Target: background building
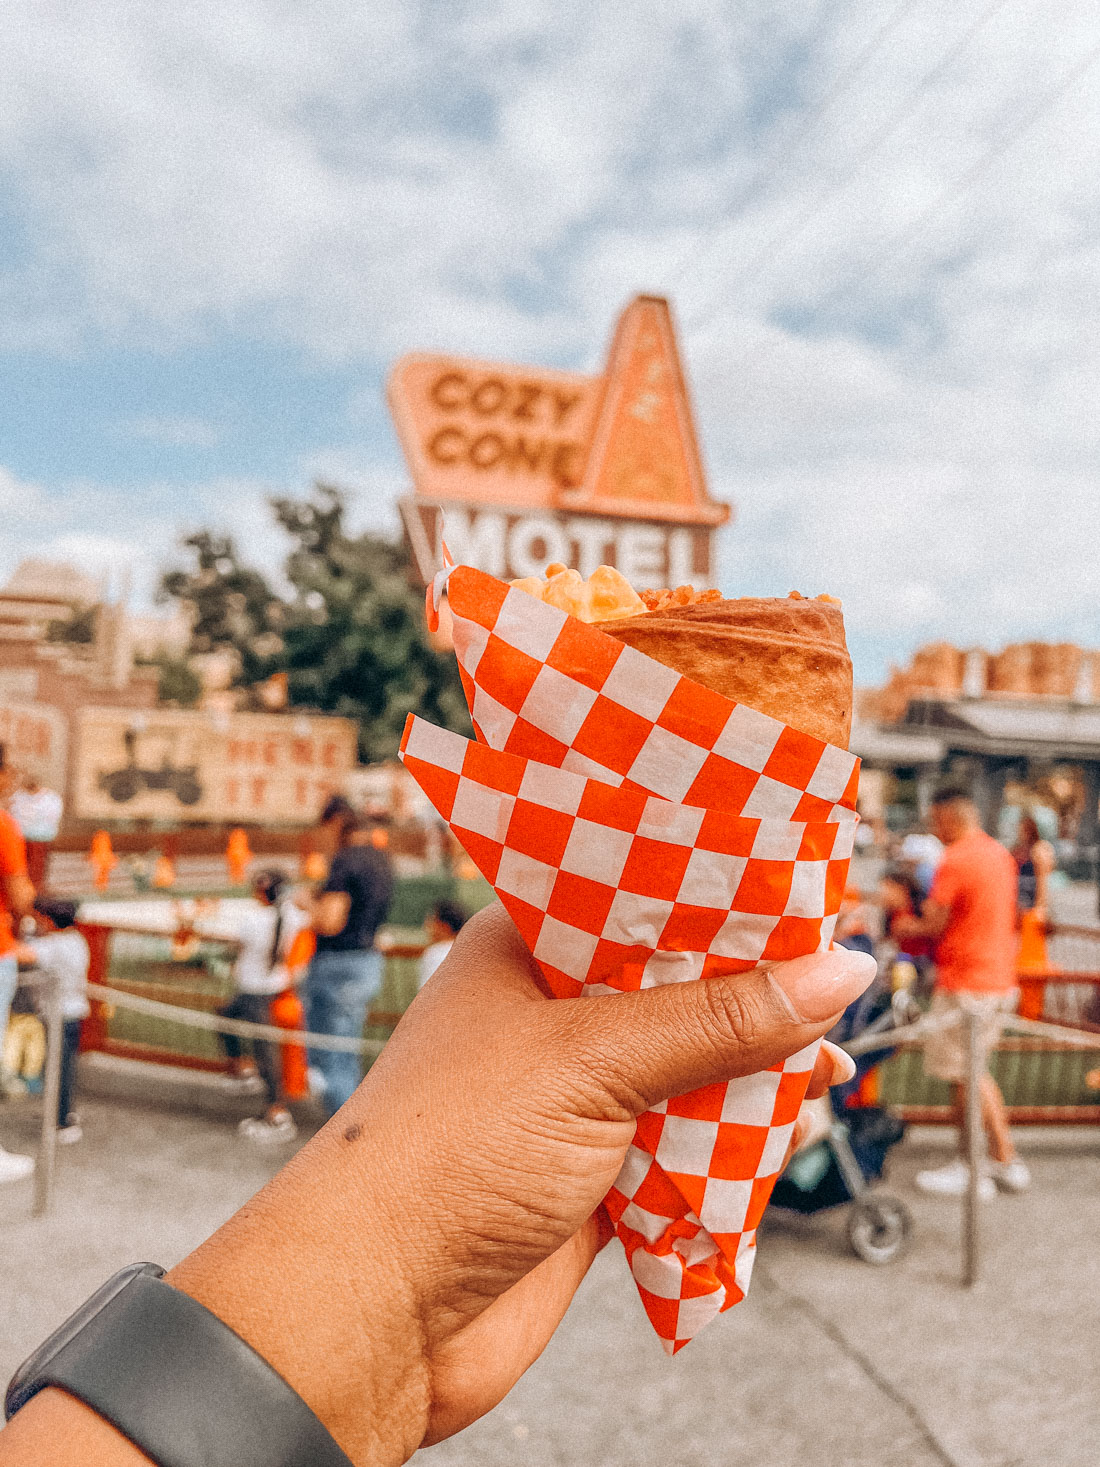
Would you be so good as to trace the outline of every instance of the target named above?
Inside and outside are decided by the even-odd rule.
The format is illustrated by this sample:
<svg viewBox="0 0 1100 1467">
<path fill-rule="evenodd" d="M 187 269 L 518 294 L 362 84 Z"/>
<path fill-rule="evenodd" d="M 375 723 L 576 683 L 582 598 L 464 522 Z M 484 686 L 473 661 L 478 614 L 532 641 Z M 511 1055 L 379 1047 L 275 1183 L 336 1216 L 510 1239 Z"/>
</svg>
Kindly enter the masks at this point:
<svg viewBox="0 0 1100 1467">
<path fill-rule="evenodd" d="M 907 668 L 894 668 L 884 688 L 860 692 L 852 745 L 865 761 L 862 791 L 866 817 L 901 830 L 919 819 L 937 785 L 947 780 L 964 781 L 974 794 L 988 829 L 1010 840 L 1020 809 L 1038 809 L 1067 862 L 1092 863 L 1098 842 L 1098 801 L 1100 797 L 1100 653 L 1072 645 L 1031 642 L 1011 645 L 996 653 L 938 643 L 917 650 Z"/>
</svg>

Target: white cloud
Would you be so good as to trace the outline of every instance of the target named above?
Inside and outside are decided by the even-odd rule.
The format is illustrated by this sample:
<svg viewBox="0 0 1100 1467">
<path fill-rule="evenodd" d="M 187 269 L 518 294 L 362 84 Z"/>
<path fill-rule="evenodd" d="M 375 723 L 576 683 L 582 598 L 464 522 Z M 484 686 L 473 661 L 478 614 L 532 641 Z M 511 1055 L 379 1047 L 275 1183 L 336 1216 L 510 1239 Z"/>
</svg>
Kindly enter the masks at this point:
<svg viewBox="0 0 1100 1467">
<path fill-rule="evenodd" d="M 16 0 L 0 55 L 0 159 L 25 249 L 0 283 L 0 317 L 8 344 L 57 351 L 95 343 L 158 345 L 233 331 L 380 369 L 397 352 L 419 344 L 589 366 L 598 361 L 615 308 L 634 291 L 674 283 L 714 487 L 737 497 L 741 514 L 724 551 L 731 577 L 760 589 L 827 585 L 845 597 L 854 634 L 904 648 L 922 636 L 994 640 L 1068 632 L 1094 642 L 1100 451 L 1100 250 L 1093 227 L 1100 200 L 1093 145 L 1100 65 L 1081 77 L 997 160 L 990 153 L 1100 38 L 1100 22 L 1087 0 L 1030 0 L 984 13 L 977 3 L 915 6 L 820 119 L 806 120 L 886 19 L 856 2 L 729 5 L 723 0 L 516 0 L 412 6 L 401 0 L 325 0 L 298 10 L 271 0 L 200 0 L 181 8 L 140 0 L 91 0 L 78 8 Z M 350 442 L 298 466 L 360 485 L 363 523 L 381 522 L 402 474 Z M 258 533 L 265 485 L 225 481 L 196 489 L 187 503 Z M 60 510 L 59 534 L 101 533 L 90 518 L 131 502 L 101 489 Z M 166 416 L 129 425 L 163 441 L 217 446 L 202 426 Z M 182 515 L 170 503 L 136 521 L 167 545 Z M 896 116 L 898 125 L 865 162 L 869 142 Z"/>
</svg>

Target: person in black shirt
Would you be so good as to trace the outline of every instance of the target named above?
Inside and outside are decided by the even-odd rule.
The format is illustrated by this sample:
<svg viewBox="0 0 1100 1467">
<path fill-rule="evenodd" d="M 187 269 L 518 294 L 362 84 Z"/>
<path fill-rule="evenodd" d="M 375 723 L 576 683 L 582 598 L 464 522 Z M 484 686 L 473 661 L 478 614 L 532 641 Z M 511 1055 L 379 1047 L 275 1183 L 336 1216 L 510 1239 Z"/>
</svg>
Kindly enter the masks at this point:
<svg viewBox="0 0 1100 1467">
<path fill-rule="evenodd" d="M 303 991 L 307 1027 L 311 1032 L 361 1038 L 369 1005 L 381 987 L 384 959 L 374 947 L 374 936 L 389 907 L 394 887 L 391 865 L 384 851 L 372 843 L 378 821 L 352 812 L 342 823 L 340 847 L 334 858 L 327 878 L 310 900 L 311 923 L 316 934 L 316 951 L 308 971 Z M 356 1055 L 311 1049 L 310 1064 L 324 1077 L 324 1107 L 330 1116 L 349 1099 L 362 1078 L 361 1060 Z"/>
</svg>

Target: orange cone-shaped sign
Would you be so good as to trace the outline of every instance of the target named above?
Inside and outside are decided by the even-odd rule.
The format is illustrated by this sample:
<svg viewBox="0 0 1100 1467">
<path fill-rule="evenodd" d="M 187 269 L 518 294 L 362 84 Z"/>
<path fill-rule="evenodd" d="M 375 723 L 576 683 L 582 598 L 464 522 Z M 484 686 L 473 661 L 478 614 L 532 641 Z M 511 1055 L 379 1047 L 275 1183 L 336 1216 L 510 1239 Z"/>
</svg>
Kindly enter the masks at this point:
<svg viewBox="0 0 1100 1467">
<path fill-rule="evenodd" d="M 94 832 L 90 846 L 88 859 L 93 871 L 94 883 L 96 890 L 102 891 L 107 889 L 111 872 L 118 863 L 118 859 L 113 850 L 110 834 L 105 829 Z"/>
<path fill-rule="evenodd" d="M 226 861 L 231 884 L 237 887 L 245 883 L 247 869 L 254 857 L 250 847 L 247 833 L 243 827 L 234 827 L 228 834 L 226 853 Z"/>
</svg>

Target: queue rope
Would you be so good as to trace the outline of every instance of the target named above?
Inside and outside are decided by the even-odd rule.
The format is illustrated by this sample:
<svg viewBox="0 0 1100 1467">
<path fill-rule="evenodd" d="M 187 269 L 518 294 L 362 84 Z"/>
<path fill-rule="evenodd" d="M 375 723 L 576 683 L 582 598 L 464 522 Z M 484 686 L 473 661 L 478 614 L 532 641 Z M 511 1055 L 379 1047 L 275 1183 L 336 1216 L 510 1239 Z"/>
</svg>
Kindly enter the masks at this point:
<svg viewBox="0 0 1100 1467">
<path fill-rule="evenodd" d="M 105 985 L 95 984 L 88 987 L 88 998 L 201 1029 L 282 1044 L 297 1044 L 316 1049 L 378 1057 L 384 1046 L 385 1040 L 362 1040 L 231 1019 L 207 1011 L 190 1009 L 156 1000 Z M 891 1029 L 875 1030 L 843 1043 L 841 1047 L 852 1056 L 905 1043 L 913 1043 L 961 1023 L 964 1015 L 960 1011 L 938 1016 L 926 1016 L 915 1022 Z M 1002 1026 L 1007 1030 L 1039 1038 L 1045 1038 L 1083 1049 L 1100 1049 L 1100 1034 L 1006 1014 Z"/>
<path fill-rule="evenodd" d="M 943 1015 L 924 1017 L 915 1022 L 892 1029 L 883 1029 L 866 1033 L 839 1045 L 846 1052 L 853 1056 L 893 1047 L 900 1044 L 918 1042 L 932 1034 L 957 1026 L 963 1022 L 965 1016 L 962 1010 Z M 1017 1015 L 1005 1015 L 1002 1020 L 1004 1030 L 1030 1036 L 1054 1040 L 1070 1047 L 1096 1050 L 1100 1049 L 1100 1032 L 1084 1031 L 1046 1022 L 1027 1019 Z"/>
<path fill-rule="evenodd" d="M 231 1019 L 203 1010 L 195 1010 L 163 1002 L 98 983 L 87 985 L 87 997 L 94 1002 L 103 1002 L 199 1029 L 281 1044 L 303 1045 L 313 1049 L 356 1054 L 377 1058 L 386 1042 L 331 1035 Z"/>
</svg>

